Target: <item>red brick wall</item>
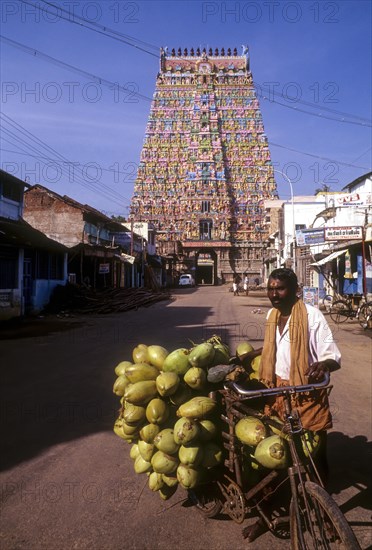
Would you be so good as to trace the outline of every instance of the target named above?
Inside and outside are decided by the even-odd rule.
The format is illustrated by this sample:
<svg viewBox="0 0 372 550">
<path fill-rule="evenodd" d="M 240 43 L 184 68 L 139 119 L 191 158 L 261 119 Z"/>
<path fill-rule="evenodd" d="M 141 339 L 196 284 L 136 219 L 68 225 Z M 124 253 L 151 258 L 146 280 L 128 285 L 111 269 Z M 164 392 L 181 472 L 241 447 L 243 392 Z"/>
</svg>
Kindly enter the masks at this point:
<svg viewBox="0 0 372 550">
<path fill-rule="evenodd" d="M 84 227 L 83 214 L 79 209 L 73 207 L 57 197 L 50 195 L 47 191 L 36 189 L 31 189 L 24 194 L 24 212 L 23 216 L 26 221 L 35 228 L 44 233 L 49 237 L 69 247 L 74 246 L 83 241 L 83 231 Z"/>
</svg>

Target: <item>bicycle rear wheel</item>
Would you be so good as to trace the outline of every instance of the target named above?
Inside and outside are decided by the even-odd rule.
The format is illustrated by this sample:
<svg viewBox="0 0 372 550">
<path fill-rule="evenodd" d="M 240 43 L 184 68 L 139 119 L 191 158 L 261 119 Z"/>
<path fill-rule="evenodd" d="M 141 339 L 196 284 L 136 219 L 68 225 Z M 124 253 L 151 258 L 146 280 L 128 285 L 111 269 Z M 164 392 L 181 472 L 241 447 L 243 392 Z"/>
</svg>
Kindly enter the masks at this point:
<svg viewBox="0 0 372 550">
<path fill-rule="evenodd" d="M 347 302 L 342 300 L 338 300 L 333 303 L 330 309 L 330 316 L 332 320 L 336 323 L 344 323 L 347 319 L 351 317 L 352 311 L 351 305 Z"/>
<path fill-rule="evenodd" d="M 304 495 L 300 486 L 298 493 L 298 502 L 300 521 L 299 523 L 292 498 L 290 509 L 290 522 L 291 544 L 292 550 L 334 549 L 343 550 L 361 550 L 358 542 L 353 532 L 346 519 L 337 505 L 330 495 L 320 486 L 313 482 L 307 481 L 304 485 Z"/>
<path fill-rule="evenodd" d="M 358 317 L 358 320 L 362 328 L 367 329 L 372 329 L 372 302 L 367 302 L 361 306 Z"/>
</svg>

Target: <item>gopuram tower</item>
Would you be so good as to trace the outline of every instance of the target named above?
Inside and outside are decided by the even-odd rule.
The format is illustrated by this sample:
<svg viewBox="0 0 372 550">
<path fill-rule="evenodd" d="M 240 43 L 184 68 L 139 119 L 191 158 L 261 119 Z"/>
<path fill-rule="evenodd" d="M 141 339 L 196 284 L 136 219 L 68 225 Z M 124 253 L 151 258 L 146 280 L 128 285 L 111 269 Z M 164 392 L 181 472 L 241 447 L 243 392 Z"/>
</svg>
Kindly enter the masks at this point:
<svg viewBox="0 0 372 550">
<path fill-rule="evenodd" d="M 249 65 L 248 47 L 243 47 L 243 55 L 238 55 L 237 50 L 201 50 L 161 50 L 160 66 L 143 145 L 131 206 L 130 220 L 150 222 L 156 227 L 158 254 L 167 257 L 173 273 L 192 272 L 198 284 L 214 284 L 231 281 L 234 273 L 248 276 L 250 280 L 260 275 L 263 264 L 263 254 L 269 230 L 265 222 L 264 199 L 277 198 L 276 188 L 267 139 Z"/>
</svg>

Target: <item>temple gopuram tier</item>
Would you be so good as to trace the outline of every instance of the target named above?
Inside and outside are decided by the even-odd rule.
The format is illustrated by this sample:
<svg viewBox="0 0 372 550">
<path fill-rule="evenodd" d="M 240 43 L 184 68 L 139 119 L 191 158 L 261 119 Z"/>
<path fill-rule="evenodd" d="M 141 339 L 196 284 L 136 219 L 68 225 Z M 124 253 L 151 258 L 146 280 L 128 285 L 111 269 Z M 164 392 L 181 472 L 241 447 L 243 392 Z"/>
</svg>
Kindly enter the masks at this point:
<svg viewBox="0 0 372 550">
<path fill-rule="evenodd" d="M 268 225 L 265 221 L 264 200 L 278 198 L 267 138 L 249 65 L 248 47 L 243 47 L 242 55 L 238 55 L 236 50 L 182 50 L 162 49 L 160 55 L 160 70 L 158 74 L 132 198 L 130 218 L 136 222 L 143 221 L 150 222 L 156 227 L 158 254 L 167 257 L 171 271 L 193 273 L 198 284 L 217 284 L 231 281 L 234 273 L 247 274 L 250 280 L 261 276 L 263 253 L 268 235 Z"/>
</svg>

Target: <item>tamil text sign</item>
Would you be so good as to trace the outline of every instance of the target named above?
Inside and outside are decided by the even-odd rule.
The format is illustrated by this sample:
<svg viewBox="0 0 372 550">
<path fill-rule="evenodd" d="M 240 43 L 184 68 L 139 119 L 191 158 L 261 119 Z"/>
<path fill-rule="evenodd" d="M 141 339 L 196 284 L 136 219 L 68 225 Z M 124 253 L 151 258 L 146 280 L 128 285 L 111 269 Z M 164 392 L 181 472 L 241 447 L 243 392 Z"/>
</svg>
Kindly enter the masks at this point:
<svg viewBox="0 0 372 550">
<path fill-rule="evenodd" d="M 357 240 L 361 240 L 363 236 L 363 228 L 358 226 L 347 226 L 343 227 L 325 227 L 325 240 L 351 240 L 355 239 Z"/>
</svg>

